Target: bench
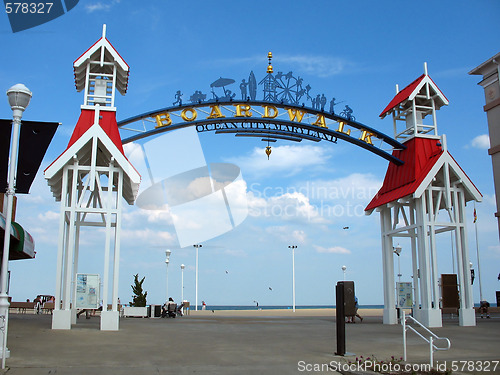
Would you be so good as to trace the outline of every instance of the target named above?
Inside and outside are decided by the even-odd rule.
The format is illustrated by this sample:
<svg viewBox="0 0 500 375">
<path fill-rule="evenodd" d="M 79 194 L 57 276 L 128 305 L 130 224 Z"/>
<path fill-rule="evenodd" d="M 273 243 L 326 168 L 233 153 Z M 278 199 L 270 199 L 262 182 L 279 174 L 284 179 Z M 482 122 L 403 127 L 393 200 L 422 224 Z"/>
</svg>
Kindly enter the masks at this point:
<svg viewBox="0 0 500 375">
<path fill-rule="evenodd" d="M 9 308 L 16 309 L 18 309 L 18 313 L 26 313 L 28 309 L 33 310 L 35 309 L 35 303 L 33 302 L 11 302 Z"/>
<path fill-rule="evenodd" d="M 489 306 L 488 311 L 490 314 L 493 313 L 500 313 L 500 307 Z M 475 312 L 478 313 L 479 313 L 479 307 L 474 307 Z"/>
<path fill-rule="evenodd" d="M 48 314 L 50 312 L 51 316 L 52 315 L 55 305 L 55 303 L 53 302 L 46 302 L 42 307 L 42 312 Z"/>
</svg>

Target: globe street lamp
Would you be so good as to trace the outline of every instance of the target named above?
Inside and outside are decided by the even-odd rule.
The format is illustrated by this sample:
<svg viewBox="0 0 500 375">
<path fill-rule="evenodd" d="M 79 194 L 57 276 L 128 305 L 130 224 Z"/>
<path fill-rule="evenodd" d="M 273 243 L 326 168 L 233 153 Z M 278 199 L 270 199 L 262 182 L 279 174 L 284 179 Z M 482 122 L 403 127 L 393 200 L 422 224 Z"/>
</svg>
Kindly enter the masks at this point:
<svg viewBox="0 0 500 375">
<path fill-rule="evenodd" d="M 202 244 L 196 244 L 192 246 L 196 248 L 196 258 L 195 285 L 195 311 L 198 311 L 198 251 L 202 246 Z"/>
<path fill-rule="evenodd" d="M 0 316 L 4 321 L 4 326 L 0 334 L 2 341 L 2 350 L 0 354 L 2 357 L 2 369 L 5 369 L 5 360 L 10 354 L 6 346 L 7 338 L 8 319 L 9 305 L 7 289 L 8 279 L 8 266 L 10 243 L 10 231 L 12 219 L 13 204 L 13 200 L 15 193 L 15 177 L 18 154 L 19 130 L 23 113 L 29 103 L 33 93 L 23 84 L 17 84 L 8 89 L 7 93 L 9 104 L 13 112 L 13 128 L 12 139 L 10 149 L 10 156 L 8 177 L 7 200 L 6 215 L 5 222 L 4 243 L 1 268 L 0 283 Z"/>
<path fill-rule="evenodd" d="M 287 247 L 290 249 L 292 249 L 292 285 L 293 305 L 293 311 L 294 313 L 296 308 L 295 297 L 295 259 L 294 255 L 295 253 L 295 249 L 298 247 L 295 245 L 291 245 Z"/>
<path fill-rule="evenodd" d="M 165 259 L 166 267 L 166 300 L 167 302 L 169 297 L 168 288 L 168 268 L 170 260 L 169 259 L 171 254 L 171 250 L 167 249 L 165 252 L 166 256 L 166 261 Z"/>
<path fill-rule="evenodd" d="M 343 276 L 343 281 L 345 281 L 346 271 L 347 267 L 344 265 L 342 266 Z"/>
<path fill-rule="evenodd" d="M 183 264 L 182 263 L 180 267 L 181 269 L 181 304 L 184 299 L 184 273 L 185 265 Z"/>
</svg>

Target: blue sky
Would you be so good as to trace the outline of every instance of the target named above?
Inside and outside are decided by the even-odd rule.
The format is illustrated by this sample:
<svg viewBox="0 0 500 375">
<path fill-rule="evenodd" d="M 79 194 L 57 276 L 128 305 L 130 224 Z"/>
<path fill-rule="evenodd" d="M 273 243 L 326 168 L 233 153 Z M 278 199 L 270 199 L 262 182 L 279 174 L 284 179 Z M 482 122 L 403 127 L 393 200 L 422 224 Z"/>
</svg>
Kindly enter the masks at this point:
<svg viewBox="0 0 500 375">
<path fill-rule="evenodd" d="M 171 105 L 177 89 L 189 94 L 197 90 L 209 91 L 209 84 L 221 76 L 241 81 L 253 70 L 258 81 L 264 77 L 268 51 L 272 51 L 275 71 L 294 72 L 313 88 L 310 92 L 334 96 L 352 107 L 357 120 L 392 136 L 392 120 L 377 117 L 395 94 L 395 83 L 404 87 L 423 73 L 423 62 L 428 62 L 429 74 L 451 103 L 438 112 L 438 132 L 447 135 L 449 150 L 482 193 L 485 200 L 477 206 L 484 296 L 493 302 L 500 260 L 491 163 L 488 153 L 487 122 L 483 110 L 484 98 L 478 77 L 466 73 L 498 52 L 497 28 L 500 5 L 497 0 L 400 2 L 396 1 L 252 1 L 183 2 L 163 1 L 81 1 L 74 9 L 54 21 L 13 35 L 6 15 L 0 15 L 0 37 L 3 57 L 0 61 L 0 86 L 5 90 L 20 81 L 32 90 L 33 98 L 24 119 L 62 122 L 42 164 L 42 172 L 66 147 L 83 103 L 83 94 L 75 91 L 72 63 L 101 36 L 103 23 L 107 23 L 107 37 L 131 68 L 128 93 L 116 101 L 118 120 Z M 248 188 L 249 217 L 234 230 L 203 244 L 199 258 L 199 299 L 215 305 L 251 305 L 255 299 L 262 305 L 291 305 L 291 254 L 287 246 L 297 244 L 296 259 L 297 305 L 334 304 L 334 284 L 342 278 L 341 265 L 347 265 L 347 278 L 356 281 L 356 292 L 361 304 L 383 304 L 379 214 L 366 217 L 361 212 L 383 182 L 387 161 L 348 143 L 276 143 L 269 162 L 264 152 L 265 144 L 257 139 L 238 139 L 233 136 L 207 133 L 199 135 L 206 161 L 234 163 L 240 167 Z M 169 270 L 169 290 L 174 299 L 180 300 L 180 264 L 186 264 L 184 297 L 194 302 L 195 258 L 194 248 L 180 249 L 170 214 L 148 212 L 129 205 L 125 210 L 120 268 L 120 301 L 130 301 L 133 274 L 144 276 L 150 304 L 165 300 L 165 248 L 173 250 Z M 37 255 L 35 260 L 11 262 L 11 294 L 16 301 L 54 292 L 59 208 L 40 172 L 29 195 L 19 197 L 17 219 L 35 238 Z M 104 234 L 88 230 L 83 237 L 79 272 L 102 274 Z M 449 234 L 439 238 L 439 273 L 452 273 Z M 408 243 L 402 240 L 401 267 L 404 281 L 410 281 L 411 258 Z M 469 240 L 473 263 L 477 265 L 472 210 L 469 203 Z M 6 98 L 0 102 L 0 118 L 12 117 Z M 475 302 L 479 301 L 478 283 L 474 283 Z"/>
</svg>

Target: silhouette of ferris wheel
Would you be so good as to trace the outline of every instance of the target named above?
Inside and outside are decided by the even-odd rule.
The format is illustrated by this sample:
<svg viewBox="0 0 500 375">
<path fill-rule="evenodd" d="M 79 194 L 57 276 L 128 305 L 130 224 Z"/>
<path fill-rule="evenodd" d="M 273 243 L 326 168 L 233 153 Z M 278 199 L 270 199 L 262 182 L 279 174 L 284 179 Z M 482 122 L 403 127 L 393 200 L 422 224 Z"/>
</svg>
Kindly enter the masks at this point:
<svg viewBox="0 0 500 375">
<path fill-rule="evenodd" d="M 280 102 L 298 105 L 302 97 L 306 94 L 309 98 L 308 91 L 310 90 L 310 86 L 308 84 L 305 89 L 302 86 L 303 79 L 300 77 L 294 77 L 292 70 L 286 74 L 279 72 L 275 75 L 275 80 L 277 84 L 276 89 L 276 99 Z"/>
</svg>

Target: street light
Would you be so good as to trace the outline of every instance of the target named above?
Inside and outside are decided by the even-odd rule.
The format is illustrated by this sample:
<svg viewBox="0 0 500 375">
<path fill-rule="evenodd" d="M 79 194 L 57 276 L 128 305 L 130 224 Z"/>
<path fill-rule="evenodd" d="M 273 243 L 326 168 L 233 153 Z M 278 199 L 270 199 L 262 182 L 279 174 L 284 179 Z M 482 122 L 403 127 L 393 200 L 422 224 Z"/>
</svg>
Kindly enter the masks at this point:
<svg viewBox="0 0 500 375">
<path fill-rule="evenodd" d="M 166 300 L 167 302 L 169 297 L 168 288 L 168 268 L 170 260 L 169 259 L 171 254 L 171 250 L 167 249 L 165 252 L 166 256 L 166 261 L 165 259 L 166 267 Z"/>
<path fill-rule="evenodd" d="M 196 258 L 195 283 L 195 311 L 198 311 L 198 249 L 202 247 L 202 245 L 200 244 L 196 244 L 192 246 L 196 248 Z"/>
<path fill-rule="evenodd" d="M 473 263 L 471 262 L 469 262 L 470 268 L 471 280 L 471 284 L 472 286 L 475 278 L 475 272 L 473 268 Z M 482 301 L 482 299 L 480 296 L 480 300 Z"/>
<path fill-rule="evenodd" d="M 347 267 L 344 265 L 342 266 L 343 276 L 343 281 L 345 281 L 346 271 Z"/>
<path fill-rule="evenodd" d="M 181 269 L 181 304 L 184 299 L 184 273 L 185 265 L 183 264 L 182 263 L 180 267 Z"/>
<path fill-rule="evenodd" d="M 295 289 L 295 259 L 294 255 L 295 253 L 295 249 L 298 247 L 295 245 L 291 245 L 287 247 L 291 249 L 292 249 L 292 284 L 293 304 L 293 311 L 294 313 L 296 308 Z"/>
<path fill-rule="evenodd" d="M 398 242 L 397 246 L 393 247 L 393 251 L 398 257 L 398 281 L 400 284 L 401 280 L 401 276 L 402 276 L 400 269 L 400 254 L 402 250 L 402 248 L 400 244 Z"/>
<path fill-rule="evenodd" d="M 2 369 L 5 369 L 5 360 L 10 354 L 6 346 L 7 338 L 9 304 L 7 291 L 8 277 L 8 266 L 10 243 L 10 231 L 12 219 L 13 203 L 13 198 L 15 194 L 15 177 L 18 154 L 19 130 L 23 113 L 29 103 L 33 93 L 23 84 L 17 84 L 8 89 L 7 93 L 9 104 L 13 112 L 13 128 L 12 139 L 10 149 L 10 156 L 8 178 L 6 217 L 3 252 L 1 268 L 0 283 L 0 318 L 4 320 L 2 332 L 2 349 L 0 354 L 2 357 Z"/>
</svg>

